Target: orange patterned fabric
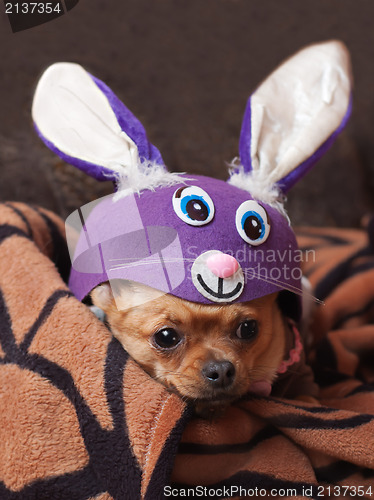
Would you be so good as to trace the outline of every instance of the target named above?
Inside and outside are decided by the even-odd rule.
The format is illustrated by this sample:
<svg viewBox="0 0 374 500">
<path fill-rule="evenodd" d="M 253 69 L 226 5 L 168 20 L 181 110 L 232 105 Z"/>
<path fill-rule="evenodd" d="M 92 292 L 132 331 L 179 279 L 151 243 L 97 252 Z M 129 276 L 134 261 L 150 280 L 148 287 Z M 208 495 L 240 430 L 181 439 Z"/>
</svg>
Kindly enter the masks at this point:
<svg viewBox="0 0 374 500">
<path fill-rule="evenodd" d="M 66 284 L 69 268 L 62 221 L 52 213 L 36 207 L 15 203 L 0 204 L 0 500 L 85 500 L 158 500 L 179 492 L 179 497 L 201 493 L 205 487 L 212 498 L 244 498 L 266 492 L 277 498 L 319 497 L 334 492 L 334 498 L 355 497 L 369 498 L 374 492 L 374 251 L 373 243 L 374 225 L 369 224 L 368 231 L 305 228 L 298 231 L 299 243 L 304 252 L 315 250 L 314 258 L 305 263 L 305 271 L 313 286 L 314 294 L 325 303 L 315 306 L 311 323 L 312 341 L 308 356 L 320 390 L 318 401 L 313 403 L 285 397 L 247 397 L 229 408 L 223 416 L 213 422 L 194 418 L 191 409 L 143 372 L 86 306 L 73 297 Z"/>
</svg>

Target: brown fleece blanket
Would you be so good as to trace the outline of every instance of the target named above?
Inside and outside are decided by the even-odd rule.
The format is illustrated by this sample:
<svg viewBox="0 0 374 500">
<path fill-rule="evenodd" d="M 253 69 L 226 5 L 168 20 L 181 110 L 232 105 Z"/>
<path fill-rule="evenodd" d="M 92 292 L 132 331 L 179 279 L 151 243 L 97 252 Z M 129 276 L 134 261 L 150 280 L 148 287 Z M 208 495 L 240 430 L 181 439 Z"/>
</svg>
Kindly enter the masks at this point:
<svg viewBox="0 0 374 500">
<path fill-rule="evenodd" d="M 250 397 L 236 403 L 217 421 L 195 419 L 190 409 L 175 395 L 170 394 L 141 370 L 86 306 L 73 297 L 66 285 L 69 261 L 63 236 L 63 223 L 56 215 L 36 207 L 9 203 L 0 206 L 0 500 L 84 500 L 127 500 L 193 497 L 208 498 L 243 498 L 268 494 L 275 498 L 331 495 L 335 498 L 357 497 L 370 498 L 374 491 L 374 267 L 373 224 L 369 224 L 368 232 L 325 229 L 303 229 L 298 232 L 302 250 L 315 249 L 315 259 L 309 259 L 305 270 L 314 288 L 314 293 L 325 305 L 316 305 L 311 326 L 313 341 L 309 356 L 320 391 L 318 403 L 308 403 L 281 397 Z"/>
</svg>

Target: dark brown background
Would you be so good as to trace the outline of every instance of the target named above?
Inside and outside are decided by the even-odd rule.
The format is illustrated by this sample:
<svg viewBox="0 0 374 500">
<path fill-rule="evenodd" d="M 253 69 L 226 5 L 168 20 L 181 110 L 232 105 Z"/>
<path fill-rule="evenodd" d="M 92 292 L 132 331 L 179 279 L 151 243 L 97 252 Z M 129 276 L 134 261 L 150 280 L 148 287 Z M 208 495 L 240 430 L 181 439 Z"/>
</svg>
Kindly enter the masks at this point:
<svg viewBox="0 0 374 500">
<path fill-rule="evenodd" d="M 13 34 L 3 10 L 0 14 L 0 200 L 19 200 L 41 204 L 65 216 L 78 206 L 111 190 L 109 186 L 100 184 L 61 162 L 36 137 L 31 124 L 30 109 L 34 87 L 42 71 L 55 61 L 77 61 L 109 85 L 145 125 L 151 140 L 160 150 L 170 169 L 226 177 L 225 162 L 236 156 L 241 121 L 247 97 L 264 77 L 282 60 L 306 44 L 333 38 L 342 39 L 351 51 L 355 81 L 354 110 L 350 123 L 333 148 L 289 194 L 288 209 L 294 224 L 357 226 L 362 216 L 374 209 L 374 0 L 81 0 L 77 6 L 61 18 L 29 30 Z"/>
</svg>

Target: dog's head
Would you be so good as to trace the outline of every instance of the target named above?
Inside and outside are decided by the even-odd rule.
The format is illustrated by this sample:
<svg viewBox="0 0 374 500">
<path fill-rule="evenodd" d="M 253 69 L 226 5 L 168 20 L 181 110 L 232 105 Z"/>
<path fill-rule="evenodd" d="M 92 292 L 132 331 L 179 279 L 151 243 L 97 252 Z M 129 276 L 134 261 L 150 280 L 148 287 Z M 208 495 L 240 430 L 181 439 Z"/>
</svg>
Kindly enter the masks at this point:
<svg viewBox="0 0 374 500">
<path fill-rule="evenodd" d="M 269 394 L 279 366 L 285 354 L 285 321 L 279 308 L 276 293 L 248 302 L 223 305 L 206 305 L 189 302 L 136 283 L 119 281 L 115 283 L 99 285 L 91 294 L 93 303 L 105 311 L 113 334 L 130 354 L 150 375 L 181 396 L 200 404 L 221 405 L 236 399 L 250 391 L 265 395 Z"/>
</svg>

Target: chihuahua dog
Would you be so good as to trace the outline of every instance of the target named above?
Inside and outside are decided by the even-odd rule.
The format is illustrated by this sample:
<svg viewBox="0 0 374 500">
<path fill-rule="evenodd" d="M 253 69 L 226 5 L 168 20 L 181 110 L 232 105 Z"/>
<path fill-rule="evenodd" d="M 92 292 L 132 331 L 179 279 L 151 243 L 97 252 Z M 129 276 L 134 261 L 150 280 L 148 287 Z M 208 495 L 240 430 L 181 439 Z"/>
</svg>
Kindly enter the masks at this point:
<svg viewBox="0 0 374 500">
<path fill-rule="evenodd" d="M 269 395 L 279 366 L 286 355 L 286 336 L 287 324 L 277 302 L 278 292 L 247 302 L 219 305 L 208 305 L 191 302 L 168 294 L 163 294 L 154 289 L 138 283 L 122 280 L 97 286 L 91 293 L 93 304 L 105 312 L 107 322 L 112 332 L 132 358 L 152 377 L 163 384 L 168 390 L 178 393 L 181 397 L 194 403 L 196 413 L 200 416 L 217 414 L 231 402 L 250 392 L 260 395 Z"/>
</svg>

